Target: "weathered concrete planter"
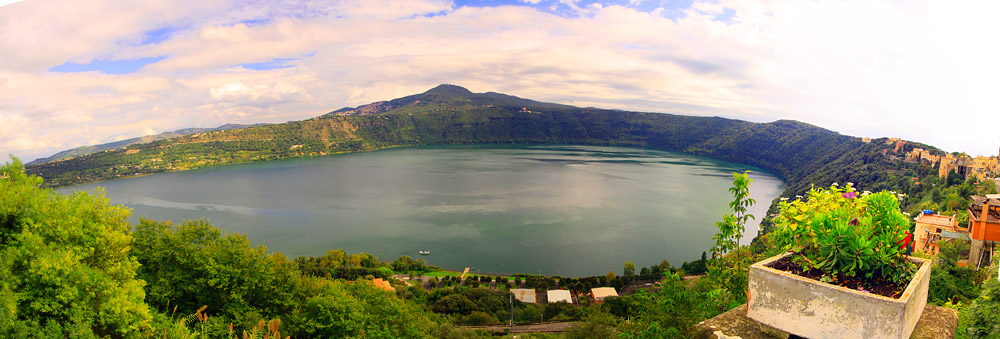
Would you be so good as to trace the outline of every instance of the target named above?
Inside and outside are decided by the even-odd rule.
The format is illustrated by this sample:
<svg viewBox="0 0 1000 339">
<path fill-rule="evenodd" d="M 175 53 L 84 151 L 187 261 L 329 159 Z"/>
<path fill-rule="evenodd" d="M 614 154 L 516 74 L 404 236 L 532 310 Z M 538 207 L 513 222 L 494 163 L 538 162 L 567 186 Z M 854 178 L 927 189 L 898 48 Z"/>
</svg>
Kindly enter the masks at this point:
<svg viewBox="0 0 1000 339">
<path fill-rule="evenodd" d="M 905 339 L 909 338 L 926 304 L 930 276 L 931 260 L 913 257 L 909 259 L 920 267 L 898 300 L 824 283 L 768 267 L 772 263 L 792 253 L 788 252 L 751 265 L 749 276 L 749 298 L 747 316 L 757 321 L 789 333 L 808 338 L 882 338 Z"/>
</svg>

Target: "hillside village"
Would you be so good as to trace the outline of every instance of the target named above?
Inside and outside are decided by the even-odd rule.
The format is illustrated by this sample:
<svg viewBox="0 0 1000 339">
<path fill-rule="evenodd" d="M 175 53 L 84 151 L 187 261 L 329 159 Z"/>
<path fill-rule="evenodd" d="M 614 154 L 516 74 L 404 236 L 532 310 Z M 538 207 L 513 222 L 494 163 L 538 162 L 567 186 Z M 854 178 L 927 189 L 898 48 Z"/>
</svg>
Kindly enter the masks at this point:
<svg viewBox="0 0 1000 339">
<path fill-rule="evenodd" d="M 981 156 L 972 157 L 962 153 L 945 153 L 939 150 L 930 150 L 916 147 L 906 153 L 904 160 L 912 162 L 926 162 L 938 169 L 938 176 L 943 179 L 948 179 L 949 173 L 953 171 L 964 178 L 975 177 L 977 181 L 996 180 L 996 174 L 1000 174 L 1000 156 Z M 894 137 L 884 141 L 888 145 L 894 145 L 894 152 L 900 152 L 908 142 Z M 867 143 L 873 139 L 867 137 L 862 140 Z M 883 153 L 887 153 L 887 148 Z"/>
<path fill-rule="evenodd" d="M 914 218 L 916 225 L 914 232 L 914 251 L 931 255 L 935 255 L 941 252 L 940 242 L 949 239 L 959 239 L 970 243 L 966 259 L 959 260 L 958 266 L 969 266 L 978 269 L 988 265 L 994 254 L 994 245 L 1000 241 L 1000 194 L 970 195 L 971 202 L 964 210 L 950 215 L 930 210 L 925 210 Z M 995 185 L 1000 184 L 1000 180 L 997 176 L 1000 172 L 1000 156 L 981 156 L 972 157 L 962 153 L 945 153 L 936 149 L 932 150 L 915 147 L 908 152 L 904 153 L 906 162 L 922 162 L 927 163 L 937 170 L 938 177 L 946 181 L 951 176 L 958 176 L 964 180 L 974 179 L 978 182 L 987 182 L 992 181 Z M 887 138 L 885 144 L 890 145 L 897 154 L 901 153 L 908 142 L 897 138 Z M 873 141 L 869 138 L 862 138 L 867 144 Z M 883 154 L 887 153 L 889 149 L 884 149 Z M 914 182 L 920 178 L 913 177 Z"/>
</svg>

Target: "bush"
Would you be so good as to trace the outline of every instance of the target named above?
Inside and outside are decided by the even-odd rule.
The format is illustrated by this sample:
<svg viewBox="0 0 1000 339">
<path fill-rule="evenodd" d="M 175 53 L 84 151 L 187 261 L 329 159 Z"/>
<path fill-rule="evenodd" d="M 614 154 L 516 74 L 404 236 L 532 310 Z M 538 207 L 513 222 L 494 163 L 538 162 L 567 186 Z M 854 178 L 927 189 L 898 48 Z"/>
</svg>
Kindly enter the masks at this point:
<svg viewBox="0 0 1000 339">
<path fill-rule="evenodd" d="M 459 294 L 452 294 L 440 299 L 435 302 L 432 307 L 432 311 L 436 313 L 455 314 L 470 314 L 472 311 L 477 309 L 476 305 L 466 296 Z"/>
<path fill-rule="evenodd" d="M 306 279 L 303 293 L 308 296 L 300 312 L 292 313 L 289 317 L 290 334 L 294 338 L 422 338 L 435 326 L 416 306 L 370 284 L 360 283 L 350 284 L 338 281 Z"/>
<path fill-rule="evenodd" d="M 568 339 L 610 339 L 615 338 L 614 319 L 608 316 L 594 315 L 583 322 L 573 326 L 568 332 L 564 334 L 564 337 Z"/>
<path fill-rule="evenodd" d="M 950 301 L 954 303 L 962 302 L 967 303 L 979 295 L 980 289 L 974 284 L 976 273 L 974 269 L 967 267 L 956 267 L 934 266 L 932 268 L 927 301 L 932 304 L 937 305 L 942 305 Z"/>
<path fill-rule="evenodd" d="M 970 323 L 968 329 L 968 335 L 972 338 L 996 338 L 1000 337 L 1000 308 L 1000 282 L 998 282 L 996 274 L 1000 260 L 994 260 L 994 264 L 989 268 L 990 272 L 987 277 L 983 285 L 983 292 L 972 304 L 969 308 L 968 312 L 970 319 Z"/>
<path fill-rule="evenodd" d="M 473 325 L 478 326 L 487 325 L 491 325 L 499 323 L 496 317 L 485 312 L 479 311 L 474 311 L 466 316 L 462 317 L 461 322 L 467 325 Z"/>
<path fill-rule="evenodd" d="M 139 276 L 147 282 L 147 302 L 162 312 L 169 312 L 172 307 L 189 311 L 195 310 L 204 305 L 211 311 L 223 313 L 233 320 L 250 313 L 267 314 L 285 314 L 293 308 L 294 282 L 300 274 L 282 254 L 268 255 L 264 246 L 251 247 L 249 240 L 243 234 L 225 234 L 205 221 L 188 221 L 178 226 L 170 222 L 158 222 L 142 219 L 133 232 L 135 257 L 142 265 L 139 270 Z"/>
<path fill-rule="evenodd" d="M 51 337 L 133 337 L 151 329 L 151 315 L 144 299 L 143 282 L 135 277 L 140 264 L 133 257 L 132 237 L 127 219 L 129 212 L 126 208 L 112 205 L 98 192 L 96 196 L 80 191 L 66 197 L 49 189 L 40 189 L 42 178 L 26 175 L 20 162 L 15 157 L 11 163 L 0 166 L 0 337 L 24 337 L 28 336 Z"/>
</svg>

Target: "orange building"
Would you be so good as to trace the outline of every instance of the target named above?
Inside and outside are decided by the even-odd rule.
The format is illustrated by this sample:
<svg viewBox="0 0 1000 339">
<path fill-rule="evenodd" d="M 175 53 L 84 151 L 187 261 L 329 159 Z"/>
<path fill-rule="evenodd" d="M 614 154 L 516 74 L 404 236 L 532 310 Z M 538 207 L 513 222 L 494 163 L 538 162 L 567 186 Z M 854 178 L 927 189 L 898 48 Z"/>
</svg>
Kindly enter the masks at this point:
<svg viewBox="0 0 1000 339">
<path fill-rule="evenodd" d="M 913 250 L 935 255 L 939 251 L 937 242 L 950 233 L 964 233 L 969 230 L 957 227 L 957 220 L 952 216 L 947 216 L 936 214 L 922 214 L 916 217 L 916 226 L 914 235 L 916 239 Z"/>
<path fill-rule="evenodd" d="M 988 264 L 993 254 L 993 247 L 995 243 L 1000 242 L 1000 200 L 981 196 L 972 196 L 973 201 L 970 205 L 967 210 L 969 214 L 969 231 L 972 242 L 970 248 L 970 266 L 978 267 Z"/>
</svg>

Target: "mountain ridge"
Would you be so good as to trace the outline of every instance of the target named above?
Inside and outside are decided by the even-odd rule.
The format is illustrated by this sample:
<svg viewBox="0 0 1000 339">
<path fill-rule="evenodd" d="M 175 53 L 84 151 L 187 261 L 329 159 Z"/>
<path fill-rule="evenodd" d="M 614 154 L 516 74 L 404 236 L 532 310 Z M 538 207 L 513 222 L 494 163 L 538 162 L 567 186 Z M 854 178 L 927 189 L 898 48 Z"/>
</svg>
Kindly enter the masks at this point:
<svg viewBox="0 0 1000 339">
<path fill-rule="evenodd" d="M 48 157 L 38 158 L 26 164 L 29 165 L 36 165 L 94 153 L 109 150 L 123 148 L 133 144 L 146 143 L 162 139 L 166 139 L 191 134 L 200 133 L 218 130 L 235 129 L 264 125 L 263 123 L 248 125 L 228 123 L 215 128 L 185 128 L 153 135 L 149 135 L 101 144 L 78 147 L 58 152 Z"/>
<path fill-rule="evenodd" d="M 760 167 L 781 177 L 789 184 L 784 196 L 800 194 L 813 185 L 825 185 L 833 182 L 878 183 L 877 179 L 901 166 L 885 155 L 893 150 L 881 142 L 864 143 L 861 139 L 793 120 L 758 123 L 720 117 L 705 117 L 578 107 L 531 100 L 494 92 L 474 93 L 456 85 L 441 85 L 421 93 L 353 108 L 346 108 L 301 121 L 184 135 L 76 157 L 58 162 L 28 166 L 27 171 L 44 177 L 46 185 L 61 186 L 146 174 L 175 171 L 229 164 L 373 150 L 406 146 L 464 144 L 572 144 L 638 147 L 693 154 Z"/>
</svg>

